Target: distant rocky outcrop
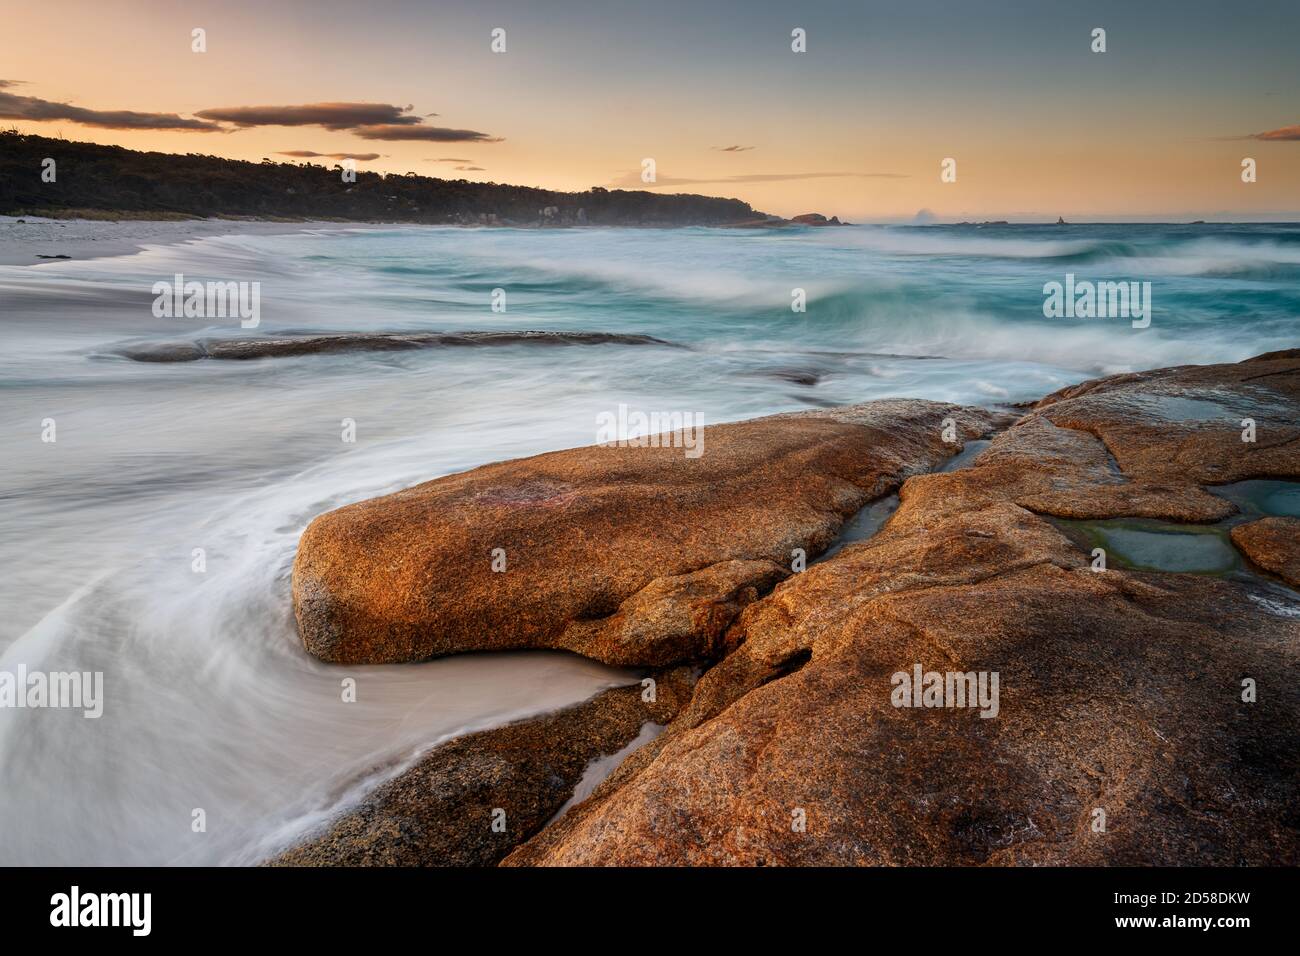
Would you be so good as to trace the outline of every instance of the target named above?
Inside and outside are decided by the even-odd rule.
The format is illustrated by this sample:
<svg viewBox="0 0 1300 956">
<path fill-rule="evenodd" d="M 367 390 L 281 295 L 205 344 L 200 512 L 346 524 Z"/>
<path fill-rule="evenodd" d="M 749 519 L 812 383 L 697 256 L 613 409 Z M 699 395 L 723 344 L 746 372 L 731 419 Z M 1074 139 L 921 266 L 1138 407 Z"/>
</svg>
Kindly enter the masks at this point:
<svg viewBox="0 0 1300 956">
<path fill-rule="evenodd" d="M 815 226 L 836 226 L 847 225 L 847 223 L 842 223 L 837 216 L 833 216 L 829 219 L 823 215 L 818 213 L 808 213 L 795 216 L 791 221 L 797 224 Z"/>
</svg>

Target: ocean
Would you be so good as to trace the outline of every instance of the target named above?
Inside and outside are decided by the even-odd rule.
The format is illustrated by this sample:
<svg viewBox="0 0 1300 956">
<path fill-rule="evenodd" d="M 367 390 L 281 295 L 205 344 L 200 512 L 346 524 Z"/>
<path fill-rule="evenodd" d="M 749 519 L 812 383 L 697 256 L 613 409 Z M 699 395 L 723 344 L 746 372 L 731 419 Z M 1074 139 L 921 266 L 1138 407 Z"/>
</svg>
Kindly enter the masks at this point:
<svg viewBox="0 0 1300 956">
<path fill-rule="evenodd" d="M 243 863 L 265 858 L 427 747 L 454 735 L 576 702 L 637 675 L 552 652 L 474 655 L 400 667 L 331 668 L 303 653 L 293 626 L 288 579 L 298 535 L 319 512 L 488 462 L 595 442 L 599 418 L 620 409 L 700 416 L 707 423 L 898 396 L 1009 406 L 1098 375 L 1180 364 L 1234 361 L 1300 343 L 1300 225 L 1126 225 L 859 227 L 779 230 L 358 228 L 210 238 L 150 246 L 135 255 L 0 269 L 0 672 L 103 672 L 103 713 L 0 707 L 0 864 Z M 134 362 L 119 351 L 161 341 L 308 332 L 572 331 L 649 335 L 667 344 L 515 344 L 175 363 Z M 259 326 L 245 330 L 235 318 L 156 318 L 154 283 L 185 280 L 258 283 Z M 1138 328 L 1127 318 L 1045 318 L 1045 284 L 1073 282 L 1150 282 L 1150 326 Z M 357 679 L 357 701 L 343 701 L 342 678 Z"/>
</svg>

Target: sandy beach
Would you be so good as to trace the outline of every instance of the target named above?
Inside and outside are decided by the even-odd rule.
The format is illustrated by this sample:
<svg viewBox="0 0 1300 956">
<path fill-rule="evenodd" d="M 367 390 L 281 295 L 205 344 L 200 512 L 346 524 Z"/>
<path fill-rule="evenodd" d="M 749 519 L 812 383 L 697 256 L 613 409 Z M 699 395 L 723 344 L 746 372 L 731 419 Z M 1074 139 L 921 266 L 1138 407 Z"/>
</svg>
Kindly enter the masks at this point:
<svg viewBox="0 0 1300 956">
<path fill-rule="evenodd" d="M 365 228 L 364 224 L 325 222 L 292 223 L 250 220 L 205 219 L 187 220 L 98 220 L 0 216 L 0 265 L 40 265 L 71 260 L 82 260 L 135 254 L 150 246 L 170 244 L 209 237 L 236 235 L 283 235 L 302 231 L 339 230 Z"/>
</svg>

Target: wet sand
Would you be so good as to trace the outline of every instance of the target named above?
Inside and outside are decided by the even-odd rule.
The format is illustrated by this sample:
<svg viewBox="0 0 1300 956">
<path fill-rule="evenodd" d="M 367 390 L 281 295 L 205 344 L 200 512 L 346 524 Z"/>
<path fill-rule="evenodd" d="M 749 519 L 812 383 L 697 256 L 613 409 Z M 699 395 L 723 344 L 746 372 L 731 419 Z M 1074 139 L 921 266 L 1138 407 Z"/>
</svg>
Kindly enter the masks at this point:
<svg viewBox="0 0 1300 956">
<path fill-rule="evenodd" d="M 62 256 L 77 260 L 136 254 L 151 245 L 167 244 L 214 236 L 242 234 L 283 234 L 309 230 L 366 228 L 362 223 L 304 222 L 280 222 L 208 219 L 175 221 L 135 220 L 68 220 L 33 217 L 0 216 L 0 265 L 36 265 L 67 260 L 59 258 L 40 258 Z"/>
</svg>

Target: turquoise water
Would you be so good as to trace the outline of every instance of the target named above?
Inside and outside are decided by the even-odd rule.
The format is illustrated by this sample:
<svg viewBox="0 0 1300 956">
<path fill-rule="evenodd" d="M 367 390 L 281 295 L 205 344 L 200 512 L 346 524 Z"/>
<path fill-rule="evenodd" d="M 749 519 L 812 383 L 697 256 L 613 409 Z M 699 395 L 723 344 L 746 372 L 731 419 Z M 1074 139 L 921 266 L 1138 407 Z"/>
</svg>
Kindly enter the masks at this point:
<svg viewBox="0 0 1300 956">
<path fill-rule="evenodd" d="M 1091 548 L 1104 548 L 1108 567 L 1181 573 L 1224 574 L 1241 570 L 1244 563 L 1230 540 L 1228 525 L 1199 526 L 1174 524 L 1144 519 L 1116 519 L 1089 521 L 1058 519 L 1055 523 L 1076 535 L 1091 557 Z"/>
<path fill-rule="evenodd" d="M 1128 518 L 1092 521 L 1056 519 L 1055 523 L 1071 534 L 1085 550 L 1100 546 L 1107 551 L 1108 560 L 1116 566 L 1142 570 L 1252 576 L 1247 564 L 1232 542 L 1230 533 L 1233 526 L 1265 516 L 1300 517 L 1300 482 L 1264 479 L 1245 481 L 1211 487 L 1211 491 L 1234 502 L 1239 514 L 1211 525 L 1192 525 Z"/>
<path fill-rule="evenodd" d="M 305 657 L 294 634 L 287 579 L 300 532 L 321 511 L 486 462 L 596 442 L 599 417 L 624 404 L 640 412 L 699 413 L 707 423 L 898 395 L 982 404 L 1025 401 L 1098 374 L 1193 362 L 1229 361 L 1300 344 L 1300 226 L 865 227 L 779 231 L 594 229 L 555 231 L 407 227 L 215 239 L 152 247 L 134 256 L 0 269 L 0 394 L 0 667 L 103 670 L 106 714 L 98 721 L 25 711 L 0 713 L 0 863 L 205 863 L 256 860 L 355 793 L 357 776 L 446 736 L 581 699 L 630 675 L 564 656 L 476 656 L 400 668 L 362 668 L 357 709 L 339 709 L 339 671 Z M 127 343 L 291 333 L 525 329 L 646 333 L 682 346 L 514 346 L 322 355 L 240 362 L 137 363 L 113 354 Z M 1044 319 L 1042 286 L 1070 274 L 1081 280 L 1151 281 L 1154 312 L 1149 329 L 1122 319 Z M 231 320 L 155 318 L 152 286 L 179 273 L 188 279 L 261 283 L 261 325 L 250 332 Z M 864 511 L 845 539 L 866 537 L 889 515 L 890 501 Z M 192 808 L 207 809 L 210 833 L 195 841 L 189 827 Z M 58 443 L 39 440 L 44 419 L 57 420 Z M 206 549 L 207 571 L 191 572 L 194 548 Z M 342 420 L 355 421 L 357 442 L 340 441 Z M 793 289 L 805 291 L 806 312 L 791 311 Z M 493 289 L 505 290 L 505 311 L 492 311 Z"/>
<path fill-rule="evenodd" d="M 1300 482 L 1264 479 L 1244 481 L 1213 487 L 1209 490 L 1232 501 L 1245 516 L 1256 517 L 1261 515 L 1295 517 L 1300 518 Z"/>
<path fill-rule="evenodd" d="M 967 401 L 1026 400 L 1069 382 L 1104 373 L 1185 363 L 1230 360 L 1297 344 L 1300 321 L 1300 225 L 1197 226 L 1083 225 L 983 227 L 868 227 L 793 231 L 584 229 L 550 230 L 414 228 L 207 240 L 120 259 L 43 266 L 37 276 L 0 285 L 13 304 L 7 319 L 40 321 L 43 335 L 72 334 L 84 349 L 97 338 L 77 319 L 79 299 L 96 294 L 94 330 L 105 344 L 166 336 L 241 334 L 235 323 L 155 319 L 139 312 L 152 282 L 185 268 L 187 278 L 261 281 L 262 332 L 563 329 L 650 334 L 694 347 L 693 358 L 640 356 L 615 375 L 604 375 L 602 356 L 566 357 L 565 367 L 611 379 L 617 387 L 676 394 L 714 417 L 903 394 Z M 1154 306 L 1150 328 L 1136 329 L 1125 319 L 1044 319 L 1043 283 L 1063 281 L 1068 272 L 1081 281 L 1150 281 Z M 20 378 L 33 360 L 48 374 L 48 350 L 22 349 L 0 368 Z M 44 316 L 62 292 L 71 300 L 58 330 L 49 328 Z M 791 311 L 793 289 L 805 291 L 806 312 Z M 491 311 L 492 290 L 505 290 L 505 312 Z"/>
</svg>

